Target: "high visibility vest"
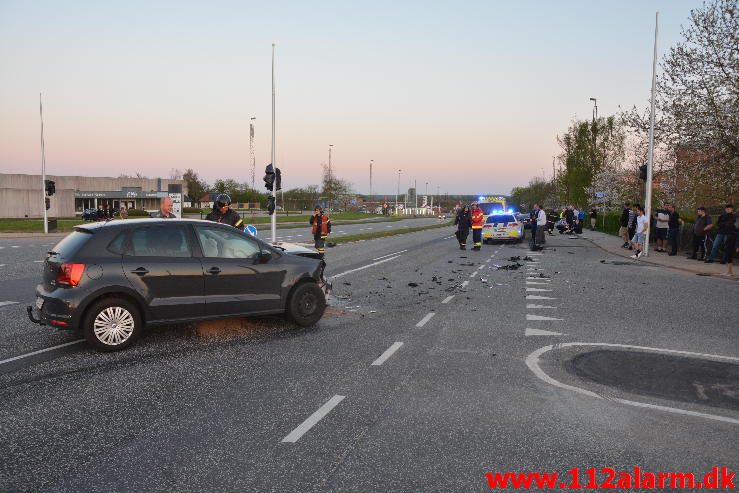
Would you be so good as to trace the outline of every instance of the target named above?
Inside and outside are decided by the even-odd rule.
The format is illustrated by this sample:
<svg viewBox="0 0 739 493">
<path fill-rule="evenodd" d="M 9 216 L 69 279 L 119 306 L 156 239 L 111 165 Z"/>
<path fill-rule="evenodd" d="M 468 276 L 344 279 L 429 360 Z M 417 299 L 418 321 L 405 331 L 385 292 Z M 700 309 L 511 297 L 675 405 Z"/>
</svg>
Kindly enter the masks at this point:
<svg viewBox="0 0 739 493">
<path fill-rule="evenodd" d="M 474 209 L 471 216 L 472 224 L 472 229 L 483 229 L 484 214 L 481 209 Z"/>
<path fill-rule="evenodd" d="M 318 231 L 318 223 L 320 220 L 321 234 L 323 236 L 328 236 L 329 233 L 328 228 L 328 224 L 330 220 L 328 216 L 322 215 L 315 219 L 312 225 L 312 233 L 315 237 Z"/>
</svg>

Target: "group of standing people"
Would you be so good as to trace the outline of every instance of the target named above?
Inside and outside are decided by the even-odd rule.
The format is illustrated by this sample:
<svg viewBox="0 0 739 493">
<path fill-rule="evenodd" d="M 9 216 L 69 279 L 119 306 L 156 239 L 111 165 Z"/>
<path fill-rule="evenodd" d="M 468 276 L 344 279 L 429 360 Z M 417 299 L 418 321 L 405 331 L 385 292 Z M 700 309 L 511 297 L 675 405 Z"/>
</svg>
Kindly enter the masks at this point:
<svg viewBox="0 0 739 493">
<path fill-rule="evenodd" d="M 701 206 L 696 209 L 696 218 L 693 226 L 691 251 L 688 258 L 713 263 L 716 259 L 723 245 L 723 253 L 720 264 L 728 264 L 728 273 L 733 275 L 733 259 L 737 251 L 737 234 L 736 219 L 732 204 L 726 204 L 723 212 L 714 223 L 706 208 Z M 631 204 L 626 202 L 621 215 L 619 235 L 624 241 L 622 248 L 636 251 L 632 258 L 639 258 L 648 238 L 650 218 L 646 217 L 644 209 L 638 204 Z M 684 223 L 673 203 L 666 203 L 663 208 L 657 210 L 653 216 L 656 242 L 655 252 L 664 252 L 671 256 L 677 256 L 680 239 L 680 228 Z M 716 235 L 713 240 L 711 236 L 715 229 Z"/>
<path fill-rule="evenodd" d="M 471 229 L 473 236 L 473 250 L 477 251 L 481 250 L 482 240 L 482 230 L 484 226 L 484 213 L 477 203 L 472 203 L 470 207 L 465 205 L 460 209 L 455 218 L 454 225 L 458 227 L 455 234 L 459 242 L 461 250 L 466 250 L 466 244 Z"/>
</svg>

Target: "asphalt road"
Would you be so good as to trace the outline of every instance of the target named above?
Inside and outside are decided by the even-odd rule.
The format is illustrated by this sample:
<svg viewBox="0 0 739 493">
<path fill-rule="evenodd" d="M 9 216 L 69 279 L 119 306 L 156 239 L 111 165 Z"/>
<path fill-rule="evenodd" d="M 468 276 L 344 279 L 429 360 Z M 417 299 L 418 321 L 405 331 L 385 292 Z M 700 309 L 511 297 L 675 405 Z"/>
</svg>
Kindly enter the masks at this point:
<svg viewBox="0 0 739 493">
<path fill-rule="evenodd" d="M 665 270 L 610 256 L 585 240 L 552 237 L 546 250 L 527 259 L 524 245 L 484 246 L 482 252 L 459 251 L 449 228 L 342 245 L 326 252 L 335 291 L 329 312 L 314 328 L 296 329 L 276 318 L 257 319 L 248 328 L 205 333 L 188 326 L 156 329 L 128 351 L 99 355 L 80 344 L 8 362 L 14 356 L 71 341 L 73 337 L 30 325 L 20 305 L 0 306 L 0 491 L 488 491 L 486 472 L 549 471 L 610 467 L 619 470 L 706 472 L 715 465 L 736 469 L 739 464 L 738 295 L 736 283 Z M 35 269 L 30 246 L 11 253 L 26 259 L 27 270 Z"/>
</svg>

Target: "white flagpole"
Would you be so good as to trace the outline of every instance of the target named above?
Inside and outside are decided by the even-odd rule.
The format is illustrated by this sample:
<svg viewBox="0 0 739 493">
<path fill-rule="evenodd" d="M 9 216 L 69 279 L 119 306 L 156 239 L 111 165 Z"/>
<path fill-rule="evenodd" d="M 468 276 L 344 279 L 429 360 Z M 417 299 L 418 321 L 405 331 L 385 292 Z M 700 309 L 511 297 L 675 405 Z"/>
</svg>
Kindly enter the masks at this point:
<svg viewBox="0 0 739 493">
<path fill-rule="evenodd" d="M 275 174 L 275 178 L 273 182 L 272 195 L 275 205 L 275 209 L 271 219 L 272 243 L 276 243 L 277 212 L 276 193 L 276 174 L 277 166 L 276 157 L 275 116 L 275 45 L 273 42 L 272 47 L 272 137 L 271 160 Z"/>
<path fill-rule="evenodd" d="M 46 207 L 46 185 L 45 162 L 45 154 L 44 133 L 43 120 L 42 97 L 41 92 L 39 97 L 40 105 L 41 136 L 41 154 L 42 176 L 42 204 L 43 212 L 44 230 L 44 234 L 48 234 L 48 215 Z"/>
<path fill-rule="evenodd" d="M 648 152 L 647 175 L 645 205 L 645 213 L 650 225 L 651 223 L 651 208 L 653 171 L 654 149 L 654 129 L 655 111 L 656 89 L 657 48 L 658 30 L 658 19 L 659 13 L 656 11 L 655 22 L 655 35 L 654 42 L 653 65 L 651 96 L 650 124 L 648 140 Z M 650 231 L 648 229 L 647 236 L 645 241 L 643 255 L 648 257 L 649 249 L 649 235 Z"/>
</svg>

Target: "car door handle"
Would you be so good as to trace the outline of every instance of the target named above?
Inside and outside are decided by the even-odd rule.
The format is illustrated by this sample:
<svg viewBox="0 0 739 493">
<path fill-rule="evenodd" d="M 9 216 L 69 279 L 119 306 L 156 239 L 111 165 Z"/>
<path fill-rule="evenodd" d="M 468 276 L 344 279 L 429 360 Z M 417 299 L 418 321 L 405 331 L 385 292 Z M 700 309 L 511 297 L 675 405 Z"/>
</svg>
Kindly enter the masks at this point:
<svg viewBox="0 0 739 493">
<path fill-rule="evenodd" d="M 150 273 L 148 272 L 150 271 L 143 267 L 139 267 L 139 268 L 132 270 L 131 272 L 138 275 L 144 275 Z"/>
<path fill-rule="evenodd" d="M 221 269 L 217 267 L 212 267 L 206 271 L 210 274 L 215 275 L 220 273 L 221 271 Z"/>
</svg>

